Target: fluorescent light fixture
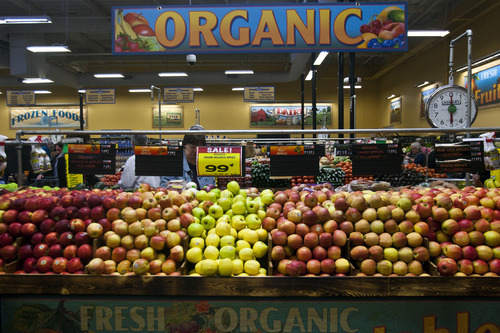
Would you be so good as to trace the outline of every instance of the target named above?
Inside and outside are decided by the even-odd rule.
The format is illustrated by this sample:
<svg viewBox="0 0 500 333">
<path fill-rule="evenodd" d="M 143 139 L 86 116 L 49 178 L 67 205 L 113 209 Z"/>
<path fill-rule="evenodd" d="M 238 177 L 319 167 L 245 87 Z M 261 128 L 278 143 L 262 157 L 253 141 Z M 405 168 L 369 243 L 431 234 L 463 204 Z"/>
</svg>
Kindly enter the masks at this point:
<svg viewBox="0 0 500 333">
<path fill-rule="evenodd" d="M 423 87 L 431 83 L 428 81 L 424 81 L 424 82 L 417 84 L 414 86 L 418 88 Z"/>
<path fill-rule="evenodd" d="M 0 17 L 0 24 L 33 24 L 48 23 L 52 23 L 51 18 L 48 16 L 13 16 L 9 17 Z"/>
<path fill-rule="evenodd" d="M 386 97 L 386 99 L 392 99 L 398 97 L 398 95 L 392 94 L 391 95 Z"/>
<path fill-rule="evenodd" d="M 137 89 L 129 89 L 129 92 L 134 93 L 150 93 L 151 91 L 151 89 L 145 88 L 141 88 Z"/>
<path fill-rule="evenodd" d="M 314 71 L 310 70 L 305 78 L 305 81 L 309 81 L 312 80 L 313 72 Z"/>
<path fill-rule="evenodd" d="M 51 91 L 47 90 L 36 90 L 35 89 L 34 94 L 51 94 Z"/>
<path fill-rule="evenodd" d="M 22 82 L 26 84 L 33 84 L 48 83 L 52 83 L 55 81 L 49 80 L 51 79 L 41 78 L 24 78 Z"/>
<path fill-rule="evenodd" d="M 472 67 L 477 66 L 481 64 L 485 63 L 494 59 L 500 57 L 500 52 L 495 53 L 490 55 L 488 55 L 472 63 Z M 467 65 L 460 67 L 455 70 L 457 72 L 463 71 L 467 69 Z"/>
<path fill-rule="evenodd" d="M 27 50 L 31 52 L 38 53 L 47 52 L 45 53 L 53 52 L 51 53 L 60 52 L 71 52 L 71 51 L 67 46 L 61 45 L 53 45 L 51 46 L 30 46 L 26 47 Z"/>
<path fill-rule="evenodd" d="M 203 88 L 193 88 L 193 91 L 198 91 L 199 92 L 204 91 Z"/>
<path fill-rule="evenodd" d="M 363 87 L 360 85 L 355 85 L 354 88 L 356 89 L 360 89 Z M 344 89 L 348 89 L 351 87 L 348 85 L 344 85 L 343 87 Z"/>
<path fill-rule="evenodd" d="M 233 90 L 231 91 L 244 91 L 244 88 L 242 87 L 236 87 L 231 89 Z"/>
<path fill-rule="evenodd" d="M 101 74 L 94 74 L 94 77 L 97 78 L 124 78 L 124 75 L 123 75 L 119 73 L 105 73 Z"/>
<path fill-rule="evenodd" d="M 444 37 L 449 34 L 449 30 L 408 30 L 408 37 Z"/>
<path fill-rule="evenodd" d="M 166 72 L 162 73 L 159 73 L 158 76 L 161 77 L 187 77 L 188 75 L 187 73 L 183 72 Z"/>
<path fill-rule="evenodd" d="M 84 89 L 80 89 L 79 88 L 78 93 L 82 93 L 82 94 L 86 93 L 86 90 Z"/>
<path fill-rule="evenodd" d="M 329 53 L 328 51 L 321 51 L 315 60 L 313 64 L 314 65 L 318 66 L 322 64 L 322 63 Z"/>
<path fill-rule="evenodd" d="M 252 70 L 226 70 L 225 73 L 227 75 L 240 75 L 238 74 L 246 75 L 250 75 L 254 74 L 254 71 Z"/>
</svg>

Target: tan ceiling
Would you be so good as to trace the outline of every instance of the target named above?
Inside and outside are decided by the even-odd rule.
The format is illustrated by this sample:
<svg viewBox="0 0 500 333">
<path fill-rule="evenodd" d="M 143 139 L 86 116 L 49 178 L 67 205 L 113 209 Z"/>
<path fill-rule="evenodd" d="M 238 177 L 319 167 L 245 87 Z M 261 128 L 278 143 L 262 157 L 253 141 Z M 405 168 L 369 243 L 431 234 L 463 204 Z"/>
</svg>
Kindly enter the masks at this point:
<svg viewBox="0 0 500 333">
<path fill-rule="evenodd" d="M 128 80 L 121 80 L 111 83 L 117 86 L 148 86 L 152 84 L 166 85 L 156 74 L 160 71 L 187 71 L 190 77 L 181 83 L 192 85 L 215 84 L 248 84 L 295 81 L 310 68 L 310 53 L 198 54 L 196 66 L 188 66 L 184 55 L 112 55 L 111 7 L 158 6 L 176 5 L 187 6 L 195 5 L 254 4 L 291 4 L 334 1 L 305 1 L 283 0 L 254 1 L 228 0 L 13 0 L 0 0 L 0 16 L 47 15 L 53 19 L 52 24 L 34 26 L 0 25 L 0 88 L 20 86 L 19 79 L 29 73 L 54 77 L 57 85 L 68 86 L 76 88 L 98 86 L 101 82 L 94 81 L 91 74 L 97 72 L 121 72 L 127 74 Z M 489 10 L 500 5 L 499 0 L 408 0 L 408 29 L 448 29 L 452 31 L 462 29 Z M 409 51 L 403 54 L 386 52 L 356 53 L 356 75 L 364 78 L 373 79 L 379 77 L 397 65 L 406 61 L 435 44 L 437 39 L 413 38 L 408 43 Z M 64 43 L 73 51 L 68 54 L 26 56 L 25 45 Z M 222 73 L 227 69 L 239 69 L 243 67 L 255 70 L 256 76 L 248 77 L 229 78 Z M 323 68 L 337 68 L 337 56 L 329 55 Z M 331 70 L 327 73 L 318 72 L 319 77 L 336 75 L 336 70 Z M 173 85 L 180 84 L 171 79 Z"/>
</svg>

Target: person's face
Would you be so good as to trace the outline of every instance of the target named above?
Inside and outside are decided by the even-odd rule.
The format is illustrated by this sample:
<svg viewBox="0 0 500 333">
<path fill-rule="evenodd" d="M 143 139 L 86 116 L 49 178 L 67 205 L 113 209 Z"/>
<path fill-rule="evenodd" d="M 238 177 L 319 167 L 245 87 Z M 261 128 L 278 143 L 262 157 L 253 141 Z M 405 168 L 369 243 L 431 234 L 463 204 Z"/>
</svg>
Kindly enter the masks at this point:
<svg viewBox="0 0 500 333">
<path fill-rule="evenodd" d="M 196 149 L 198 145 L 197 145 L 189 143 L 184 146 L 184 153 L 188 162 L 192 164 L 195 164 L 196 160 Z"/>
<path fill-rule="evenodd" d="M 63 150 L 62 147 L 57 146 L 56 145 L 55 150 L 56 155 L 57 155 L 61 154 Z"/>
</svg>

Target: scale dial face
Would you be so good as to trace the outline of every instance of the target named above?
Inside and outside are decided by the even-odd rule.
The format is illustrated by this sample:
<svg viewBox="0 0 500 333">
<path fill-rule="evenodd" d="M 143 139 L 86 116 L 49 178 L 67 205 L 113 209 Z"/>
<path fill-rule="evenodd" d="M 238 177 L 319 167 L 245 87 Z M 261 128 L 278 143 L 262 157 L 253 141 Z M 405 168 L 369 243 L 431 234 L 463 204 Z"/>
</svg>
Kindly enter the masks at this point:
<svg viewBox="0 0 500 333">
<path fill-rule="evenodd" d="M 426 104 L 426 116 L 427 120 L 432 127 L 439 128 L 466 128 L 468 115 L 467 104 L 467 89 L 460 86 L 448 85 L 439 88 L 430 96 Z M 474 96 L 471 96 L 471 125 L 476 118 L 478 108 Z"/>
</svg>

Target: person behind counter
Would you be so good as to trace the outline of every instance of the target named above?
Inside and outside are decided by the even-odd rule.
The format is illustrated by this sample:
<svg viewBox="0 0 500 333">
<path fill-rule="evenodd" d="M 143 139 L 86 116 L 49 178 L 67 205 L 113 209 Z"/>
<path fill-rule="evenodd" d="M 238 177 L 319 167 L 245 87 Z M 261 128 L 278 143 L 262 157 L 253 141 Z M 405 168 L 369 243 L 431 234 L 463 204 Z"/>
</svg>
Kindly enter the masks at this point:
<svg viewBox="0 0 500 333">
<path fill-rule="evenodd" d="M 51 162 L 52 170 L 46 174 L 46 175 L 50 175 L 57 178 L 59 187 L 67 187 L 66 167 L 66 163 L 65 156 L 63 150 L 64 144 L 59 142 L 60 143 L 56 143 L 55 148 L 54 147 L 55 152 L 54 156 L 51 158 Z M 36 179 L 42 179 L 45 177 L 45 174 L 39 174 Z"/>
<path fill-rule="evenodd" d="M 122 189 L 131 188 L 139 188 L 141 184 L 145 183 L 149 184 L 153 188 L 159 187 L 160 181 L 160 177 L 156 176 L 137 176 L 135 172 L 135 163 L 136 157 L 137 156 L 133 155 L 128 158 L 124 166 L 120 181 L 118 183 Z M 132 139 L 132 144 L 135 148 L 135 146 L 144 146 L 148 144 L 148 139 L 146 135 L 133 135 L 131 139 Z"/>
<path fill-rule="evenodd" d="M 405 158 L 405 160 L 409 163 L 414 163 L 420 165 L 425 165 L 425 161 L 426 159 L 425 155 L 422 151 L 422 147 L 420 143 L 418 142 L 413 142 L 410 147 L 411 151 L 410 152 Z"/>
<path fill-rule="evenodd" d="M 197 186 L 198 189 L 202 189 L 205 185 L 215 185 L 215 181 L 214 177 L 201 177 L 197 175 L 196 156 L 196 148 L 199 146 L 206 146 L 206 140 L 204 134 L 188 134 L 183 137 L 182 145 L 184 149 L 183 160 L 183 178 L 187 184 L 189 182 L 194 182 Z M 161 179 L 160 186 L 162 187 L 166 187 L 169 181 L 176 180 L 180 177 L 163 176 Z M 194 131 L 194 126 L 189 129 Z"/>
</svg>

